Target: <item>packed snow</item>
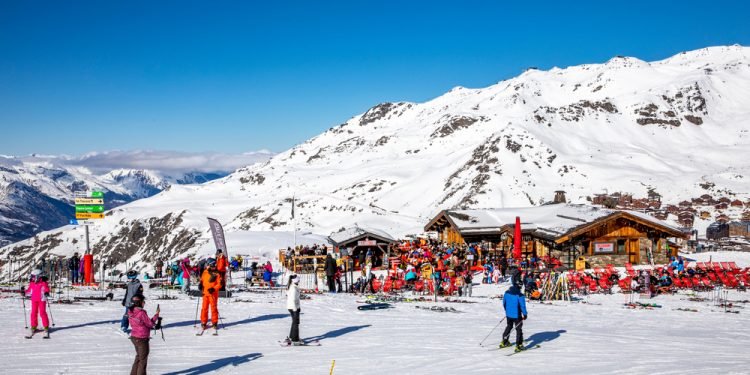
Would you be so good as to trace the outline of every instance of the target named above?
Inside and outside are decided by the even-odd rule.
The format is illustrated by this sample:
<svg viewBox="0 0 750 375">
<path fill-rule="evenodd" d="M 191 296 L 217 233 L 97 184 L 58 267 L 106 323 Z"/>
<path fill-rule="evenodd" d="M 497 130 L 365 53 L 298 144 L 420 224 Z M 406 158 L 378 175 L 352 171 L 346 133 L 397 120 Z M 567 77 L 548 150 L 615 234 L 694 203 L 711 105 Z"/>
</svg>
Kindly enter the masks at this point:
<svg viewBox="0 0 750 375">
<path fill-rule="evenodd" d="M 483 346 L 479 345 L 503 317 L 500 296 L 508 285 L 475 285 L 473 298 L 459 298 L 470 303 L 437 302 L 394 302 L 391 309 L 359 312 L 356 308 L 365 297 L 348 294 L 314 294 L 302 301 L 301 338 L 320 340 L 320 347 L 281 347 L 277 342 L 288 335 L 291 320 L 286 309 L 283 291 L 264 293 L 238 293 L 219 302 L 223 327 L 217 336 L 195 336 L 194 320 L 197 299 L 181 296 L 176 300 L 157 300 L 161 290 L 147 290 L 146 310 L 151 314 L 159 303 L 164 321 L 164 342 L 159 331 L 152 337 L 148 372 L 156 374 L 199 374 L 213 372 L 222 374 L 328 374 L 335 359 L 333 374 L 495 374 L 499 373 L 601 374 L 747 373 L 746 347 L 750 340 L 750 317 L 741 303 L 736 309 L 740 314 L 728 313 L 711 302 L 690 302 L 686 292 L 639 301 L 661 305 L 652 309 L 627 309 L 623 305 L 631 296 L 622 294 L 587 296 L 575 302 L 528 303 L 529 317 L 523 328 L 527 346 L 539 344 L 539 348 L 509 356 L 514 349 L 496 349 L 505 322 L 491 334 Z M 20 299 L 10 296 L 0 300 L 0 330 L 4 372 L 15 374 L 120 374 L 128 372 L 135 354 L 132 344 L 119 330 L 122 291 L 118 291 L 113 302 L 87 302 L 71 305 L 52 304 L 55 325 L 50 340 L 24 339 Z M 729 291 L 728 300 L 748 300 L 748 292 Z M 452 308 L 457 312 L 439 312 L 415 308 L 415 306 Z M 100 292 L 65 291 L 73 296 Z M 697 296 L 711 298 L 711 292 L 701 292 Z"/>
</svg>

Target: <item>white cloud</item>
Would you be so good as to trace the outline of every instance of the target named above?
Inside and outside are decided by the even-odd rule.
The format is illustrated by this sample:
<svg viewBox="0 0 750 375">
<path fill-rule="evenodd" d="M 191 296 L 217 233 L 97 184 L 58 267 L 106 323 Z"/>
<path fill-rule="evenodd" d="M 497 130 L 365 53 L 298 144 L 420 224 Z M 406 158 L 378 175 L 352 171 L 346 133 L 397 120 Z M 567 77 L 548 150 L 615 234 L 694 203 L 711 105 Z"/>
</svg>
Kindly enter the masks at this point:
<svg viewBox="0 0 750 375">
<path fill-rule="evenodd" d="M 238 168 L 270 159 L 275 154 L 266 150 L 238 154 L 216 153 L 197 153 L 170 151 L 138 150 L 131 151 L 116 151 L 94 152 L 79 156 L 42 156 L 36 155 L 20 158 L 28 162 L 39 162 L 48 161 L 64 165 L 84 167 L 95 173 L 105 173 L 115 169 L 147 169 L 175 173 L 200 172 L 231 172 Z"/>
</svg>

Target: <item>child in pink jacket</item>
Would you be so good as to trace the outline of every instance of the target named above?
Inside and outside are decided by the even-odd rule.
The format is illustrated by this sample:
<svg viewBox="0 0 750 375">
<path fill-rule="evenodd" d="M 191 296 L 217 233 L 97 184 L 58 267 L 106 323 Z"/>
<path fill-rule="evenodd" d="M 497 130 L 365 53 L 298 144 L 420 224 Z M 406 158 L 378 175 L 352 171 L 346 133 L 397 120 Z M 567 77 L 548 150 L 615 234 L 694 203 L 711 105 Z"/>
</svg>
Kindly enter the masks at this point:
<svg viewBox="0 0 750 375">
<path fill-rule="evenodd" d="M 150 349 L 149 345 L 150 335 L 150 331 L 158 319 L 159 315 L 159 308 L 157 307 L 155 314 L 152 318 L 149 318 L 147 313 L 144 309 L 145 303 L 145 297 L 139 293 L 131 297 L 132 305 L 129 309 L 128 314 L 129 322 L 131 330 L 130 334 L 130 338 L 136 350 L 136 356 L 133 364 L 131 368 L 131 375 L 137 375 L 146 374 L 148 357 Z"/>
<path fill-rule="evenodd" d="M 42 274 L 41 270 L 36 269 L 31 272 L 29 285 L 25 292 L 25 295 L 30 297 L 31 303 L 31 317 L 30 315 L 31 331 L 32 336 L 37 331 L 38 315 L 40 315 L 46 336 L 48 334 L 49 328 L 49 322 L 46 310 L 47 297 L 48 297 L 50 290 L 49 286 Z"/>
</svg>

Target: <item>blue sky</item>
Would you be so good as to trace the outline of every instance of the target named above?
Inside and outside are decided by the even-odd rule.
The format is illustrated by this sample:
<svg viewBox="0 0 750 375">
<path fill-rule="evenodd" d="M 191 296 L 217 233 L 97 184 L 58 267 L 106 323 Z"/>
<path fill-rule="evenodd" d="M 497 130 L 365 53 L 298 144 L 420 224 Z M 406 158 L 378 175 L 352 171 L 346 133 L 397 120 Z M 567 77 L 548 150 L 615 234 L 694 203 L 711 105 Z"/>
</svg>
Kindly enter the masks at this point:
<svg viewBox="0 0 750 375">
<path fill-rule="evenodd" d="M 569 2 L 437 1 L 421 2 L 299 1 L 260 2 L 242 1 L 127 1 L 32 1 L 10 0 L 0 4 L 0 154 L 80 154 L 91 151 L 143 149 L 234 153 L 262 149 L 280 152 L 385 101 L 423 101 L 437 96 L 455 86 L 482 87 L 519 74 L 526 67 L 550 68 L 605 61 L 615 55 L 630 55 L 646 60 L 662 59 L 679 52 L 713 45 L 750 44 L 749 6 L 740 1 L 608 2 Z"/>
</svg>

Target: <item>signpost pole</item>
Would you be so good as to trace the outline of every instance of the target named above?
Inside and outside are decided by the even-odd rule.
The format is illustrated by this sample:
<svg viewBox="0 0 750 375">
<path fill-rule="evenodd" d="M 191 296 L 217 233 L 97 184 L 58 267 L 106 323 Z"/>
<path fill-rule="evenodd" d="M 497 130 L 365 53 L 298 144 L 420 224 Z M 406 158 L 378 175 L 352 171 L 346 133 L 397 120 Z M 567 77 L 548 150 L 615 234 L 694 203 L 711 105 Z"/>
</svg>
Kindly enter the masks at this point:
<svg viewBox="0 0 750 375">
<path fill-rule="evenodd" d="M 89 226 L 87 225 L 85 225 L 85 239 L 86 249 L 86 253 L 87 255 L 90 251 L 89 236 Z"/>
</svg>

